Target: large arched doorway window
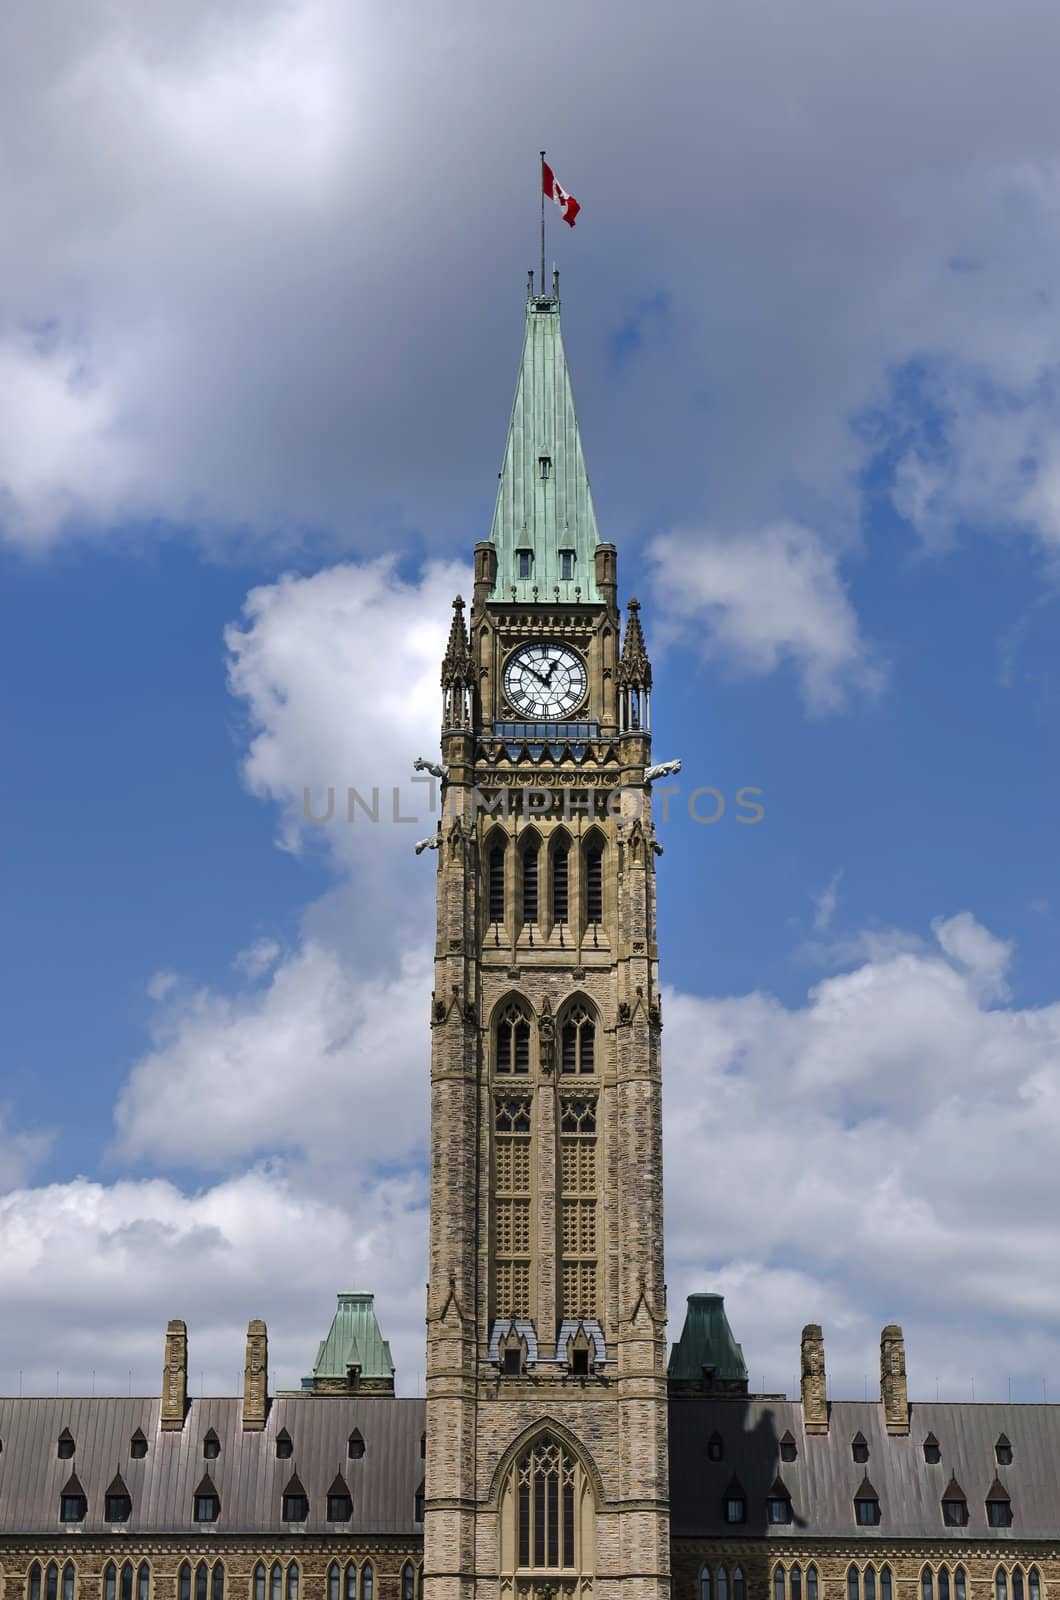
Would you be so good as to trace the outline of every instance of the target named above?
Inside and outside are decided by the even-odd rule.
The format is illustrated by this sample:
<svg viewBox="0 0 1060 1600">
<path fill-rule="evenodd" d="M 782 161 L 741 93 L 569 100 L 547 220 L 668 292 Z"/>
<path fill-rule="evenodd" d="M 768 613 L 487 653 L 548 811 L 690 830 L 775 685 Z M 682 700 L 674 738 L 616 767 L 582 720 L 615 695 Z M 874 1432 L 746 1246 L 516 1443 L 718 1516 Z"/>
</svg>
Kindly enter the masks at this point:
<svg viewBox="0 0 1060 1600">
<path fill-rule="evenodd" d="M 506 1476 L 501 1495 L 501 1576 L 515 1581 L 505 1589 L 522 1600 L 543 1600 L 546 1595 L 580 1596 L 591 1592 L 595 1560 L 595 1504 L 589 1479 L 573 1449 L 546 1431 L 533 1440 L 516 1458 Z"/>
</svg>

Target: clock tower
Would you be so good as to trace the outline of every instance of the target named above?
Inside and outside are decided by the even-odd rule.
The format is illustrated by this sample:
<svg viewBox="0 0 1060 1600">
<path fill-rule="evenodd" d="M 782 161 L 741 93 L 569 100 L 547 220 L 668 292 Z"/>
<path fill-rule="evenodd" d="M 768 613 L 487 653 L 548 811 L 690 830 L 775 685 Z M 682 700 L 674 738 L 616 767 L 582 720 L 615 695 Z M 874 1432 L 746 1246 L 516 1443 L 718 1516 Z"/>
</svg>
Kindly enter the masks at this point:
<svg viewBox="0 0 1060 1600">
<path fill-rule="evenodd" d="M 490 537 L 476 546 L 471 612 L 457 598 L 442 673 L 444 786 L 438 852 L 435 988 L 432 999 L 430 1230 L 424 1572 L 426 1600 L 660 1599 L 669 1593 L 665 1291 L 663 1272 L 660 1017 L 655 924 L 655 844 L 649 780 L 651 672 L 635 600 L 622 637 L 614 546 L 599 538 L 561 336 L 557 274 L 550 295 L 529 289 L 523 350 Z"/>
</svg>

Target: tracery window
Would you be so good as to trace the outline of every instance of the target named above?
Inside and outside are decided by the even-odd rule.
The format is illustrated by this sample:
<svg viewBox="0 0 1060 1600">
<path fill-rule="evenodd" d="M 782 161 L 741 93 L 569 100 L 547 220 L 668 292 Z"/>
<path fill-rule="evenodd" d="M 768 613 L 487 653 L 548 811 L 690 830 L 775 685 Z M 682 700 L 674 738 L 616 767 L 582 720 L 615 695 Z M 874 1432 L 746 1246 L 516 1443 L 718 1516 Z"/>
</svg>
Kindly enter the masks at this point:
<svg viewBox="0 0 1060 1600">
<path fill-rule="evenodd" d="M 589 1098 L 568 1098 L 560 1102 L 561 1240 L 561 1318 L 595 1318 L 597 1314 L 597 1262 L 596 1101 Z"/>
<path fill-rule="evenodd" d="M 808 1566 L 806 1576 L 806 1600 L 818 1600 L 818 1573 L 815 1565 L 812 1564 Z"/>
<path fill-rule="evenodd" d="M 402 1600 L 415 1600 L 415 1569 L 412 1561 L 407 1561 L 404 1565 L 402 1571 Z"/>
<path fill-rule="evenodd" d="M 573 1456 L 558 1443 L 546 1437 L 538 1441 L 520 1461 L 517 1472 L 518 1516 L 518 1568 L 573 1568 L 575 1564 L 575 1464 Z"/>
<path fill-rule="evenodd" d="M 588 1010 L 580 1004 L 573 1007 L 567 1014 L 562 1030 L 561 1071 L 566 1074 L 584 1073 L 591 1074 L 595 1068 L 595 1024 Z"/>
<path fill-rule="evenodd" d="M 360 1600 L 373 1600 L 374 1571 L 371 1561 L 366 1561 L 363 1566 L 361 1574 L 361 1595 Z"/>
<path fill-rule="evenodd" d="M 189 1563 L 186 1561 L 181 1564 L 178 1574 L 178 1600 L 190 1600 L 191 1590 L 191 1568 Z"/>
<path fill-rule="evenodd" d="M 589 1476 L 573 1450 L 552 1433 L 538 1434 L 513 1461 L 501 1487 L 500 1549 L 501 1575 L 512 1579 L 522 1573 L 551 1574 L 565 1580 L 533 1588 L 536 1595 L 543 1586 L 569 1596 L 589 1594 L 577 1579 L 591 1579 L 596 1569 L 596 1504 Z"/>
<path fill-rule="evenodd" d="M 76 1571 L 73 1563 L 68 1561 L 64 1566 L 62 1576 L 62 1600 L 74 1600 L 76 1581 Z M 149 1570 L 145 1561 L 140 1564 L 140 1583 L 138 1591 L 138 1600 L 148 1600 L 149 1588 Z"/>
<path fill-rule="evenodd" d="M 892 1572 L 888 1564 L 878 1570 L 874 1564 L 868 1563 L 861 1568 L 853 1564 L 848 1568 L 847 1579 L 848 1600 L 881 1600 L 892 1600 L 893 1590 Z M 817 1569 L 811 1565 L 807 1570 L 807 1600 L 817 1600 L 818 1582 Z M 925 1592 L 922 1600 L 930 1600 Z"/>
<path fill-rule="evenodd" d="M 497 1099 L 494 1113 L 494 1284 L 495 1316 L 528 1317 L 530 1313 L 531 1267 L 531 1101 L 529 1095 Z"/>
<path fill-rule="evenodd" d="M 530 1065 L 530 1025 L 528 1016 L 520 1004 L 514 1000 L 502 1009 L 496 1028 L 496 1072 L 503 1074 L 528 1074 Z"/>
</svg>

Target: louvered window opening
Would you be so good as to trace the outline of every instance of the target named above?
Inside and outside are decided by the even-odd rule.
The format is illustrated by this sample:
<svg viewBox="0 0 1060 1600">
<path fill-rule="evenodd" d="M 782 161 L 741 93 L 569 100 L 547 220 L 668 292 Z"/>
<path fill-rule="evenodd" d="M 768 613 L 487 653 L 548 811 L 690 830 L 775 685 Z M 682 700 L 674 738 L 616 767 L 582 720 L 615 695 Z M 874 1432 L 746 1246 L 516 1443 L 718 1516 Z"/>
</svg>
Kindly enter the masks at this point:
<svg viewBox="0 0 1060 1600">
<path fill-rule="evenodd" d="M 531 1103 L 529 1097 L 498 1099 L 494 1113 L 494 1287 L 495 1315 L 503 1317 L 529 1317 L 531 1282 Z"/>
<path fill-rule="evenodd" d="M 552 912 L 553 922 L 558 925 L 565 924 L 569 921 L 569 847 L 563 845 L 554 852 L 552 864 Z"/>
<path fill-rule="evenodd" d="M 602 852 L 599 847 L 592 847 L 586 854 L 586 919 L 589 925 L 601 924 L 603 920 L 603 861 Z"/>
<path fill-rule="evenodd" d="M 491 924 L 503 923 L 505 914 L 505 846 L 498 844 L 491 849 L 489 856 L 489 877 L 488 892 L 489 920 Z"/>
<path fill-rule="evenodd" d="M 572 1099 L 561 1100 L 560 1115 L 561 1312 L 562 1318 L 597 1318 L 598 1239 L 597 1234 L 597 1148 L 596 1103 L 592 1099 Z"/>
<path fill-rule="evenodd" d="M 529 925 L 537 924 L 539 917 L 539 847 L 535 844 L 525 847 L 522 856 L 522 919 L 524 924 Z"/>
</svg>

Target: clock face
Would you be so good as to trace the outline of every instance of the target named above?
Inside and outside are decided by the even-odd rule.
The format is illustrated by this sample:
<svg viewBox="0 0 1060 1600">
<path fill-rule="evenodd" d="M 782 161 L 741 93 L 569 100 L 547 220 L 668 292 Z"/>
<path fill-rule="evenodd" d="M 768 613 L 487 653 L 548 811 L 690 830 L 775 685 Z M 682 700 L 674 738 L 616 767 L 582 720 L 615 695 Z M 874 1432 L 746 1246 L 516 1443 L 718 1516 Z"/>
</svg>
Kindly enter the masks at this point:
<svg viewBox="0 0 1060 1600">
<path fill-rule="evenodd" d="M 527 717 L 555 719 L 569 716 L 583 700 L 587 687 L 587 674 L 583 660 L 569 647 L 550 643 L 530 643 L 519 648 L 509 657 L 504 670 L 504 686 L 507 697 L 512 706 Z"/>
</svg>

